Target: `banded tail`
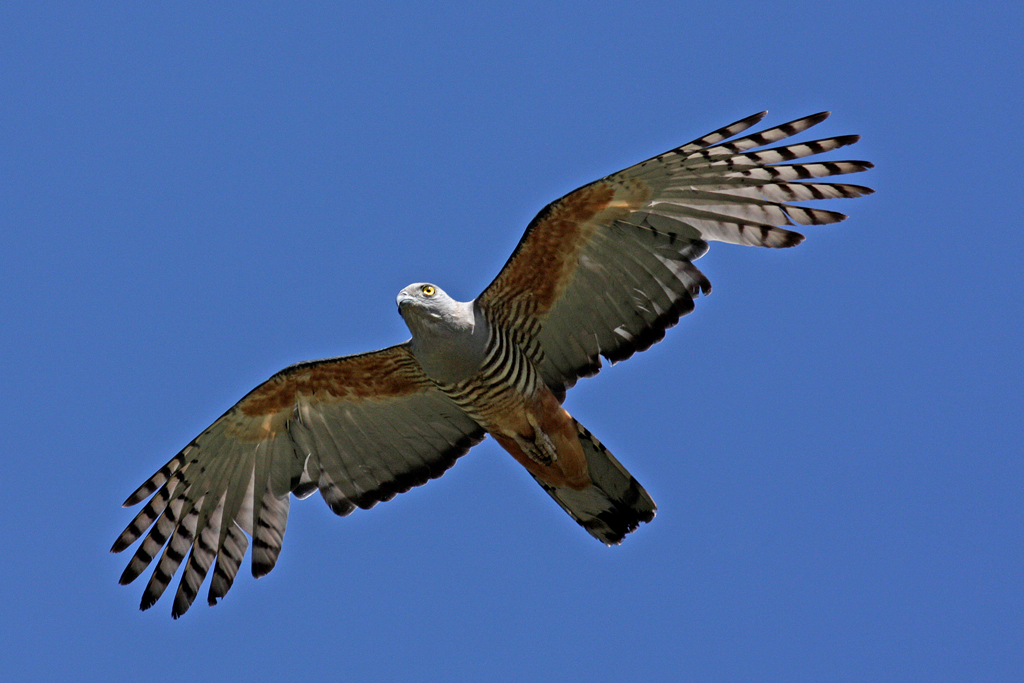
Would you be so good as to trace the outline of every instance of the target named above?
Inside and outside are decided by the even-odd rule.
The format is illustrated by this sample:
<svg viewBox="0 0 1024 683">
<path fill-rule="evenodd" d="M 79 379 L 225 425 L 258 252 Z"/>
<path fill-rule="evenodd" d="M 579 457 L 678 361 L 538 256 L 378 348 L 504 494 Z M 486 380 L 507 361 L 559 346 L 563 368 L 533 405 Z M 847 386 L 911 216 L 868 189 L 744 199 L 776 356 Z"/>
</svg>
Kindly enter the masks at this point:
<svg viewBox="0 0 1024 683">
<path fill-rule="evenodd" d="M 593 536 L 607 545 L 617 545 L 642 522 L 649 522 L 655 517 L 656 505 L 644 488 L 592 434 L 578 422 L 573 420 L 586 458 L 592 485 L 582 490 L 565 487 L 554 487 L 535 478 L 560 506 Z"/>
</svg>

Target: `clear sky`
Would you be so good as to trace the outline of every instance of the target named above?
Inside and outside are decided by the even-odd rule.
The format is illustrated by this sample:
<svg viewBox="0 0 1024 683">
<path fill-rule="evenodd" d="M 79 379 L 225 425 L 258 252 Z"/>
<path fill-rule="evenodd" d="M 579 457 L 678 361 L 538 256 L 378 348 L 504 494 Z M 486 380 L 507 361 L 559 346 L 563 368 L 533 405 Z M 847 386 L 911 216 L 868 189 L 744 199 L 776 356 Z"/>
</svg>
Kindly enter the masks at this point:
<svg viewBox="0 0 1024 683">
<path fill-rule="evenodd" d="M 343 681 L 1010 681 L 1024 672 L 1024 461 L 1021 450 L 1024 225 L 1020 160 L 1024 154 L 1024 12 L 1014 3 L 373 3 L 251 3 L 5 3 L 0 10 L 0 386 L 4 394 L 0 526 L 0 669 L 9 681 Z M 878 194 L 829 206 L 851 215 L 844 224 L 808 229 L 804 245 L 781 253 L 718 244 L 698 263 L 715 290 L 656 347 L 577 385 L 566 405 L 645 485 L 659 505 L 658 517 L 616 548 L 604 548 L 579 528 L 489 439 L 440 479 L 368 511 L 337 519 L 317 496 L 294 504 L 278 568 L 257 582 L 244 570 L 226 600 L 171 621 L 168 597 L 144 614 L 137 609 L 143 585 L 116 585 L 127 556 L 107 551 L 133 513 L 118 507 L 126 495 L 253 386 L 291 362 L 379 348 L 408 338 L 393 297 L 407 283 L 430 279 L 461 300 L 474 297 L 502 266 L 531 217 L 547 202 L 579 186 L 764 108 L 774 124 L 828 108 L 835 113 L 815 135 L 862 134 L 863 141 L 837 156 L 872 160 L 878 168 L 855 178 Z"/>
</svg>

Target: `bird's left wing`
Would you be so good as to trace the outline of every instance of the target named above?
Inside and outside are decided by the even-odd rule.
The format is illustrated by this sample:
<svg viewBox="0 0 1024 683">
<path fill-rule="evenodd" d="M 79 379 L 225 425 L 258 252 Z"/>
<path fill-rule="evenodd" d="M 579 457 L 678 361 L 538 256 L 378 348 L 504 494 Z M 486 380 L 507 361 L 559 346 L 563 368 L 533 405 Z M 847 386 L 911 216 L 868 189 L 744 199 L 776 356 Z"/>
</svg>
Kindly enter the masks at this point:
<svg viewBox="0 0 1024 683">
<path fill-rule="evenodd" d="M 560 397 L 580 377 L 597 373 L 602 356 L 615 363 L 662 340 L 666 330 L 693 309 L 696 296 L 710 291 L 710 283 L 691 262 L 706 253 L 708 240 L 763 247 L 791 247 L 801 242 L 804 236 L 779 226 L 834 223 L 846 217 L 841 213 L 792 205 L 791 201 L 857 197 L 872 192 L 867 187 L 816 180 L 866 170 L 872 164 L 861 161 L 790 162 L 855 143 L 858 136 L 844 136 L 755 150 L 809 129 L 829 116 L 826 111 L 734 140 L 727 140 L 760 121 L 764 113 L 754 115 L 658 156 L 580 188 L 548 205 L 534 218 L 508 262 L 476 301 L 487 315 L 517 336 L 517 342 L 533 356 L 547 385 Z"/>
<path fill-rule="evenodd" d="M 215 558 L 216 562 L 208 600 L 212 605 L 229 590 L 248 545 L 247 534 L 253 539 L 252 574 L 258 577 L 270 571 L 278 559 L 287 520 L 290 492 L 303 499 L 317 489 L 334 512 L 344 516 L 357 507 L 368 508 L 440 475 L 484 436 L 483 430 L 428 380 L 411 354 L 406 343 L 375 352 L 294 365 L 278 373 L 244 397 L 139 488 L 124 502 L 126 507 L 152 497 L 116 541 L 111 551 L 121 552 L 149 531 L 119 580 L 123 585 L 132 582 L 164 549 L 142 598 L 141 609 L 147 609 L 159 598 L 191 548 L 171 611 L 175 618 L 188 610 Z"/>
</svg>

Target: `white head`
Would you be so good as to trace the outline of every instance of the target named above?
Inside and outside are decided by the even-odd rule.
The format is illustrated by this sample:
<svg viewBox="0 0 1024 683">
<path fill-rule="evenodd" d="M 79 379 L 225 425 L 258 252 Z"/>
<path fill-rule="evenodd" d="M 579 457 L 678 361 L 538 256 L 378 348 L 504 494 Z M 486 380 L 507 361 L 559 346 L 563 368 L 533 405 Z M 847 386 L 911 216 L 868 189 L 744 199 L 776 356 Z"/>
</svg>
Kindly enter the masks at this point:
<svg viewBox="0 0 1024 683">
<path fill-rule="evenodd" d="M 435 285 L 428 283 L 414 283 L 401 290 L 397 297 L 399 311 L 412 334 L 412 351 L 428 375 L 439 381 L 455 381 L 469 375 L 478 368 L 482 360 L 487 338 L 487 325 L 482 316 L 477 319 L 472 302 L 457 302 Z"/>
<path fill-rule="evenodd" d="M 415 336 L 418 331 L 429 331 L 423 328 L 434 329 L 458 325 L 463 322 L 472 322 L 472 317 L 463 321 L 465 305 L 457 302 L 435 285 L 428 283 L 414 283 L 401 290 L 396 299 L 400 313 Z"/>
</svg>

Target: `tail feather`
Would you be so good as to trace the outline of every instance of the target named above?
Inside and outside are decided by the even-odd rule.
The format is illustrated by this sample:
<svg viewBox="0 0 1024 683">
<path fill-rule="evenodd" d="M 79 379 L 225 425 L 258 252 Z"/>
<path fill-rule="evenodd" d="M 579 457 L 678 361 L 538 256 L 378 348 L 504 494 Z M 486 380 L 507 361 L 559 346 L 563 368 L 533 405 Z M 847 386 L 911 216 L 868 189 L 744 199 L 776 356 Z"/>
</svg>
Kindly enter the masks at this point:
<svg viewBox="0 0 1024 683">
<path fill-rule="evenodd" d="M 587 462 L 592 485 L 580 491 L 567 487 L 555 487 L 537 480 L 560 506 L 593 536 L 607 545 L 615 545 L 621 543 L 625 536 L 636 529 L 641 522 L 650 522 L 655 516 L 656 506 L 647 492 L 603 445 L 577 421 L 576 426 Z"/>
</svg>

